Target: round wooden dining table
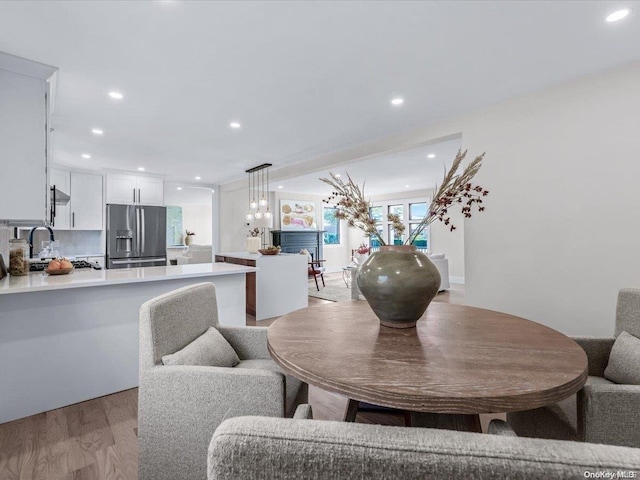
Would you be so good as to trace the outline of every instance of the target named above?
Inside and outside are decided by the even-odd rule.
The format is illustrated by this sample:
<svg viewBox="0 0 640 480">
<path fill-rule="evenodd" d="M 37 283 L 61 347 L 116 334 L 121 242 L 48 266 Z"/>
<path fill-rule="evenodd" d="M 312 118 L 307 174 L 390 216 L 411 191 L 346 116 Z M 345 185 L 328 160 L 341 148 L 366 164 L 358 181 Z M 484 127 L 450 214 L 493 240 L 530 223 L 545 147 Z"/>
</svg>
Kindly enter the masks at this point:
<svg viewBox="0 0 640 480">
<path fill-rule="evenodd" d="M 382 326 L 366 301 L 352 301 L 314 306 L 296 311 L 277 319 L 268 329 L 268 350 L 275 361 L 287 373 L 313 386 L 346 396 L 349 400 L 344 419 L 354 421 L 359 401 L 411 412 L 413 426 L 435 427 L 479 431 L 480 426 L 478 414 L 527 410 L 555 403 L 577 392 L 585 383 L 588 371 L 586 354 L 577 343 L 561 333 L 543 325 L 513 315 L 467 306 L 433 302 L 413 329 L 395 329 Z"/>
</svg>

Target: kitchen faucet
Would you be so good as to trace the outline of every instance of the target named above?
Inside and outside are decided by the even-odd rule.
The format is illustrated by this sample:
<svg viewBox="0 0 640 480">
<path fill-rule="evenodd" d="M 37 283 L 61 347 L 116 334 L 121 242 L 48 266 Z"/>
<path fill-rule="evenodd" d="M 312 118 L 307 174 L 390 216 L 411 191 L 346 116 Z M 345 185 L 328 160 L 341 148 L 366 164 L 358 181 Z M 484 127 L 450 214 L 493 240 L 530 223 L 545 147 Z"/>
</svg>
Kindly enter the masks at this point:
<svg viewBox="0 0 640 480">
<path fill-rule="evenodd" d="M 30 230 L 28 238 L 29 250 L 29 258 L 33 258 L 33 240 L 34 232 L 40 228 L 44 228 L 48 230 L 49 232 L 50 240 L 51 242 L 55 241 L 54 237 L 54 233 L 52 229 L 53 228 L 46 226 L 48 227 L 35 227 Z"/>
</svg>

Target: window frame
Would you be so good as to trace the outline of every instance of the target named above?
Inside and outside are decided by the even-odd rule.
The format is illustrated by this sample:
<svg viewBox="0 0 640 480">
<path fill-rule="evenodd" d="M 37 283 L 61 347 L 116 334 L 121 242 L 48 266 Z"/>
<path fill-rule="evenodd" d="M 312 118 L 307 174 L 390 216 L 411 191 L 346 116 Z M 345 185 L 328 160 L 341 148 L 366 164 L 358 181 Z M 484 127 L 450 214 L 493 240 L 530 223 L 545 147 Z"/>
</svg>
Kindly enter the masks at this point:
<svg viewBox="0 0 640 480">
<path fill-rule="evenodd" d="M 342 245 L 342 233 L 341 229 L 343 224 L 339 218 L 334 217 L 337 223 L 336 229 L 337 243 L 327 243 L 326 238 L 328 232 L 325 227 L 325 210 L 332 210 L 335 212 L 337 207 L 334 205 L 322 205 L 322 228 L 324 232 L 323 235 L 323 246 L 330 247 L 336 247 Z"/>
<path fill-rule="evenodd" d="M 387 245 L 393 245 L 394 240 L 391 236 L 391 223 L 387 220 L 386 216 L 390 208 L 402 205 L 403 208 L 402 221 L 405 227 L 405 233 L 403 234 L 401 244 L 407 239 L 410 234 L 411 224 L 418 224 L 420 220 L 410 218 L 410 206 L 413 204 L 425 203 L 427 212 L 432 198 L 428 196 L 426 197 L 415 197 L 371 202 L 370 208 L 382 208 L 383 214 L 383 218 L 381 222 L 377 222 L 376 225 L 382 228 L 382 236 Z M 423 234 L 426 238 L 427 247 L 417 247 L 425 250 L 430 249 L 431 241 L 430 225 L 424 229 Z M 370 247 L 376 248 L 378 246 L 372 244 L 372 240 L 370 237 L 369 242 Z"/>
</svg>

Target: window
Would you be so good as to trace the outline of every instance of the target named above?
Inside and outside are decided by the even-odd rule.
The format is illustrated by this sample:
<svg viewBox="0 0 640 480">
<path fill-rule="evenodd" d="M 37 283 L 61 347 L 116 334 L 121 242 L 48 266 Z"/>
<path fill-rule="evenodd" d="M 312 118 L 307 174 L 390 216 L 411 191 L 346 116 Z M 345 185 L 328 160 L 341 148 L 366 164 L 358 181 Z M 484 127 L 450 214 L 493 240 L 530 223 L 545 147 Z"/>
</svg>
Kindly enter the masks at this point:
<svg viewBox="0 0 640 480">
<path fill-rule="evenodd" d="M 409 220 L 416 220 L 421 221 L 427 213 L 427 202 L 421 202 L 419 203 L 409 203 Z"/>
<path fill-rule="evenodd" d="M 328 207 L 324 206 L 323 209 L 323 228 L 325 231 L 323 236 L 325 245 L 336 245 L 340 244 L 340 221 L 335 215 L 336 211 L 336 207 Z"/>
<path fill-rule="evenodd" d="M 404 209 L 404 205 L 400 204 L 401 205 L 389 205 L 388 209 L 388 213 L 392 215 L 393 214 L 395 214 L 399 216 L 400 220 L 404 219 L 403 213 Z"/>
<path fill-rule="evenodd" d="M 375 223 L 379 223 L 383 221 L 383 207 L 381 206 L 373 206 L 375 207 L 370 207 L 370 214 L 372 218 L 377 222 Z"/>
<path fill-rule="evenodd" d="M 370 207 L 370 214 L 376 222 L 376 228 L 387 245 L 402 245 L 417 228 L 420 222 L 428 212 L 428 207 L 429 203 L 422 198 L 413 198 L 415 199 L 399 200 L 384 202 Z M 398 215 L 405 227 L 405 231 L 403 235 L 397 235 L 393 230 L 391 224 L 387 218 L 387 214 L 393 214 Z M 426 250 L 429 246 L 429 226 L 414 240 L 413 244 L 421 250 Z M 371 247 L 375 248 L 379 247 L 379 243 L 375 238 L 371 238 L 369 243 Z"/>
<path fill-rule="evenodd" d="M 414 240 L 413 244 L 420 249 L 426 249 L 428 246 L 427 233 L 427 229 L 424 229 Z M 413 234 L 419 225 L 418 223 L 410 223 L 410 235 Z"/>
<path fill-rule="evenodd" d="M 389 233 L 388 237 L 389 241 L 388 244 L 398 245 L 402 245 L 404 241 L 404 235 L 399 235 L 395 232 L 394 231 L 391 224 L 388 225 Z"/>
</svg>

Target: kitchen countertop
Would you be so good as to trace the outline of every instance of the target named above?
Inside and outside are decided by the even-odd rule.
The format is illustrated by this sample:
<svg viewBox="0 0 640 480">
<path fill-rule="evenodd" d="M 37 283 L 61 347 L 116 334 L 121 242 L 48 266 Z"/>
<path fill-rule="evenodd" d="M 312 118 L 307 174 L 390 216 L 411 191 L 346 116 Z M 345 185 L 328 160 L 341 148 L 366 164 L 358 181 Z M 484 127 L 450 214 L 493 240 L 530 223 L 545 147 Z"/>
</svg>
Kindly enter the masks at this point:
<svg viewBox="0 0 640 480">
<path fill-rule="evenodd" d="M 8 276 L 0 281 L 0 295 L 77 288 L 102 286 L 120 284 L 160 281 L 173 279 L 206 277 L 254 272 L 257 268 L 224 263 L 194 264 L 123 269 L 104 269 L 100 270 L 86 269 L 77 269 L 66 275 L 50 275 L 40 272 L 32 273 L 26 276 Z"/>
<path fill-rule="evenodd" d="M 281 253 L 277 255 L 263 255 L 259 253 L 254 254 L 246 252 L 227 252 L 217 253 L 213 256 L 221 256 L 244 259 L 255 260 L 262 258 L 276 258 L 286 256 L 299 255 L 297 254 Z"/>
</svg>

